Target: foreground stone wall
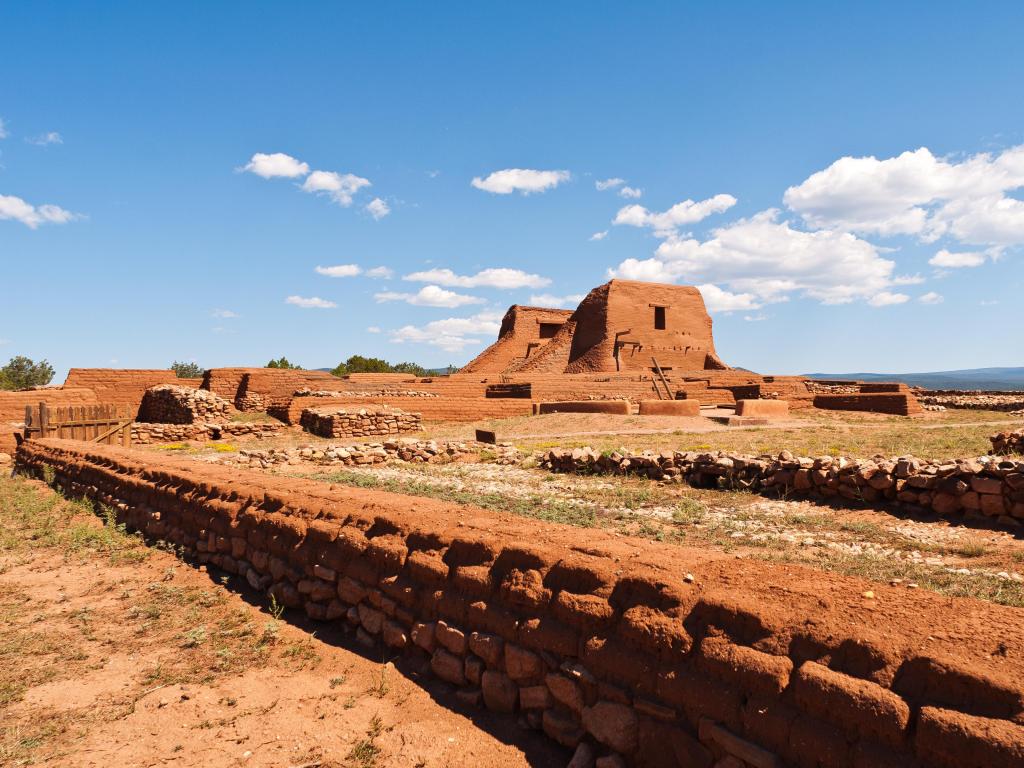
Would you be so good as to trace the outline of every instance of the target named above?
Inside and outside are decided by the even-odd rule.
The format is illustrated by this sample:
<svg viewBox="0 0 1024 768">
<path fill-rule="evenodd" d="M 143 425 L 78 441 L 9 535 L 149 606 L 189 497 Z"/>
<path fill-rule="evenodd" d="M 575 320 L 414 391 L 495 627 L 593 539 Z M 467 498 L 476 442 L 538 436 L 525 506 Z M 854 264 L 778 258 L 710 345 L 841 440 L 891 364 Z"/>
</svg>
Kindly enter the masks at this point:
<svg viewBox="0 0 1024 768">
<path fill-rule="evenodd" d="M 1017 609 L 905 590 L 792 566 L 777 566 L 591 531 L 583 538 L 579 530 L 426 499 L 333 486 L 65 441 L 47 440 L 23 444 L 16 458 L 23 469 L 40 474 L 47 465 L 66 492 L 91 498 L 112 508 L 120 521 L 154 539 L 169 541 L 201 561 L 242 576 L 253 588 L 320 621 L 343 622 L 367 648 L 383 643 L 465 691 L 463 698 L 498 712 L 515 713 L 565 746 L 639 766 L 733 766 L 1005 768 L 1024 765 L 1024 630 Z"/>
<path fill-rule="evenodd" d="M 230 402 L 209 391 L 177 385 L 163 384 L 148 389 L 145 393 L 139 410 L 138 421 L 145 422 L 171 424 L 187 424 L 203 422 L 225 421 L 235 410 Z"/>
<path fill-rule="evenodd" d="M 388 436 L 420 431 L 422 427 L 420 415 L 395 409 L 381 408 L 376 409 L 308 408 L 302 412 L 300 423 L 305 431 L 326 438 L 352 438 L 378 436 Z"/>
<path fill-rule="evenodd" d="M 1024 429 L 1013 431 L 1006 431 L 995 434 L 991 438 L 994 453 L 999 454 L 1017 454 L 1024 455 Z"/>
<path fill-rule="evenodd" d="M 590 448 L 552 449 L 539 455 L 539 466 L 552 471 L 582 473 L 637 474 L 657 480 L 686 483 L 699 488 L 738 488 L 787 496 L 838 499 L 869 504 L 899 502 L 926 509 L 947 517 L 980 515 L 1015 529 L 1024 527 L 1024 461 L 988 457 L 933 462 L 909 457 L 886 459 L 854 459 L 843 457 L 798 457 L 787 451 L 775 457 L 725 453 L 675 452 L 628 454 L 617 452 L 601 454 Z"/>
</svg>

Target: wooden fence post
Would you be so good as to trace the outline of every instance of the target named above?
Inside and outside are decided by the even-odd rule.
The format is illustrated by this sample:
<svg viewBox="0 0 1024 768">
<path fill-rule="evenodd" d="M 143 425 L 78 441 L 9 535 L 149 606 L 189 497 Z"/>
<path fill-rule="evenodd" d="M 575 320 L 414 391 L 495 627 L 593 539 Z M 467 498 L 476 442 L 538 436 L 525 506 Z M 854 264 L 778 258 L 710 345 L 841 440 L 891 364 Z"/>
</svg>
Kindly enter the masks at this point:
<svg viewBox="0 0 1024 768">
<path fill-rule="evenodd" d="M 39 406 L 39 421 L 40 437 L 44 438 L 48 436 L 48 419 L 47 406 L 44 401 L 40 401 Z"/>
</svg>

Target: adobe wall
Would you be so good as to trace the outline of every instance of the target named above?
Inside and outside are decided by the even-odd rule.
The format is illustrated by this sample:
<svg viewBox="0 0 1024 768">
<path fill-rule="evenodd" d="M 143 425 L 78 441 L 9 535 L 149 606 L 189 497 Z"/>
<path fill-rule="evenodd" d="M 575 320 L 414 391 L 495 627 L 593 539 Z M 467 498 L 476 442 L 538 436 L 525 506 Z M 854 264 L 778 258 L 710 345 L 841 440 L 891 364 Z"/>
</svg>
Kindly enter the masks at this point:
<svg viewBox="0 0 1024 768">
<path fill-rule="evenodd" d="M 662 369 L 693 371 L 708 368 L 724 368 L 715 351 L 712 332 L 712 323 L 699 290 L 695 287 L 621 280 L 614 280 L 594 290 L 581 303 L 575 314 L 576 324 L 567 372 L 634 370 L 651 371 L 655 357 Z M 664 310 L 665 328 L 660 330 L 655 327 L 656 306 Z"/>
<path fill-rule="evenodd" d="M 503 318 L 497 341 L 491 345 L 459 372 L 464 373 L 502 373 L 527 360 L 541 351 L 552 339 L 554 335 L 542 335 L 542 323 L 548 329 L 557 325 L 556 333 L 572 315 L 573 311 L 513 305 L 507 311 Z"/>
<path fill-rule="evenodd" d="M 98 402 L 102 403 L 128 406 L 137 412 L 146 390 L 158 384 L 177 384 L 181 382 L 172 370 L 150 369 L 112 369 L 90 368 L 71 368 L 63 387 L 84 387 L 94 391 Z"/>
<path fill-rule="evenodd" d="M 306 387 L 316 390 L 336 387 L 339 380 L 328 372 L 287 369 L 250 369 L 242 378 L 235 404 L 242 411 L 256 411 L 267 410 L 269 406 L 285 403 L 294 395 L 295 391 Z"/>
<path fill-rule="evenodd" d="M 853 394 L 849 395 L 827 394 L 814 395 L 813 404 L 815 408 L 831 410 L 860 411 L 905 416 L 922 414 L 924 410 L 911 393 L 906 392 L 897 394 Z"/>
<path fill-rule="evenodd" d="M 13 391 L 0 391 L 0 453 L 13 454 L 18 441 L 15 435 L 23 432 L 25 411 L 26 406 L 37 406 L 41 402 L 45 402 L 51 407 L 61 407 L 87 405 L 99 403 L 95 393 L 90 389 L 78 387 L 49 387 L 40 389 Z"/>
<path fill-rule="evenodd" d="M 436 676 L 468 691 L 491 710 L 513 714 L 571 748 L 585 739 L 602 755 L 621 755 L 629 766 L 709 766 L 723 758 L 731 766 L 1007 768 L 1024 764 L 1024 626 L 1017 609 L 901 588 L 789 565 L 778 565 L 623 537 L 597 530 L 581 538 L 580 530 L 433 500 L 336 486 L 67 441 L 26 442 L 16 456 L 21 467 L 37 473 L 52 466 L 57 485 L 107 505 L 130 528 L 172 543 L 199 561 L 242 576 L 253 588 L 320 621 L 342 622 L 366 645 L 381 644 L 427 662 Z"/>
</svg>

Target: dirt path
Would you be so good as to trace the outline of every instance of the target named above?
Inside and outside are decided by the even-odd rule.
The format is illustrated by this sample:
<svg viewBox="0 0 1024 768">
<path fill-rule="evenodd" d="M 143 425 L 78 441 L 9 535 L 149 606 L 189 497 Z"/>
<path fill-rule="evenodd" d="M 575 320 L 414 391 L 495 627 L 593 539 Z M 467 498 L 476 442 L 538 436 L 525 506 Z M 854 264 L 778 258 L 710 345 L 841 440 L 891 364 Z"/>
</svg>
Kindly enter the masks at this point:
<svg viewBox="0 0 1024 768">
<path fill-rule="evenodd" d="M 111 548 L 18 545 L 8 500 L 0 509 L 4 545 L 0 553 L 0 619 L 5 627 L 0 645 L 0 723 L 0 765 L 121 766 L 351 766 L 358 768 L 377 766 L 564 766 L 568 757 L 533 732 L 465 708 L 440 684 L 418 685 L 415 672 L 364 655 L 342 635 L 326 634 L 320 625 L 276 619 L 207 573 L 181 564 L 172 554 L 143 547 L 132 540 Z M 103 528 L 98 520 L 75 516 L 76 529 Z M 18 481 L 3 480 L 2 494 Z"/>
</svg>

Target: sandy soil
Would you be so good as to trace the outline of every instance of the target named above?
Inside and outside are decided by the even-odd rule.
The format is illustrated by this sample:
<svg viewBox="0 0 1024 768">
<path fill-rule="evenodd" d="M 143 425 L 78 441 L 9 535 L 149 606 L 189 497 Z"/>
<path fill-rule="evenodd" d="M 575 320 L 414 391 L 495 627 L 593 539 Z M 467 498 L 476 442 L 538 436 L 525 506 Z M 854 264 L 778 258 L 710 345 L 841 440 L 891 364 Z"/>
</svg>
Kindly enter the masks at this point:
<svg viewBox="0 0 1024 768">
<path fill-rule="evenodd" d="M 0 709 L 4 738 L 0 759 L 1 765 L 120 766 L 423 766 L 564 766 L 568 757 L 534 733 L 462 706 L 441 684 L 418 685 L 416 673 L 367 656 L 340 635 L 325 634 L 324 626 L 279 621 L 225 588 L 210 575 L 183 565 L 170 553 L 154 551 L 140 562 L 114 567 L 102 557 L 67 557 L 59 551 L 39 550 L 0 557 L 4 661 L 20 667 L 25 689 Z M 254 653 L 252 634 L 265 634 L 270 626 L 274 636 L 265 651 Z"/>
</svg>

